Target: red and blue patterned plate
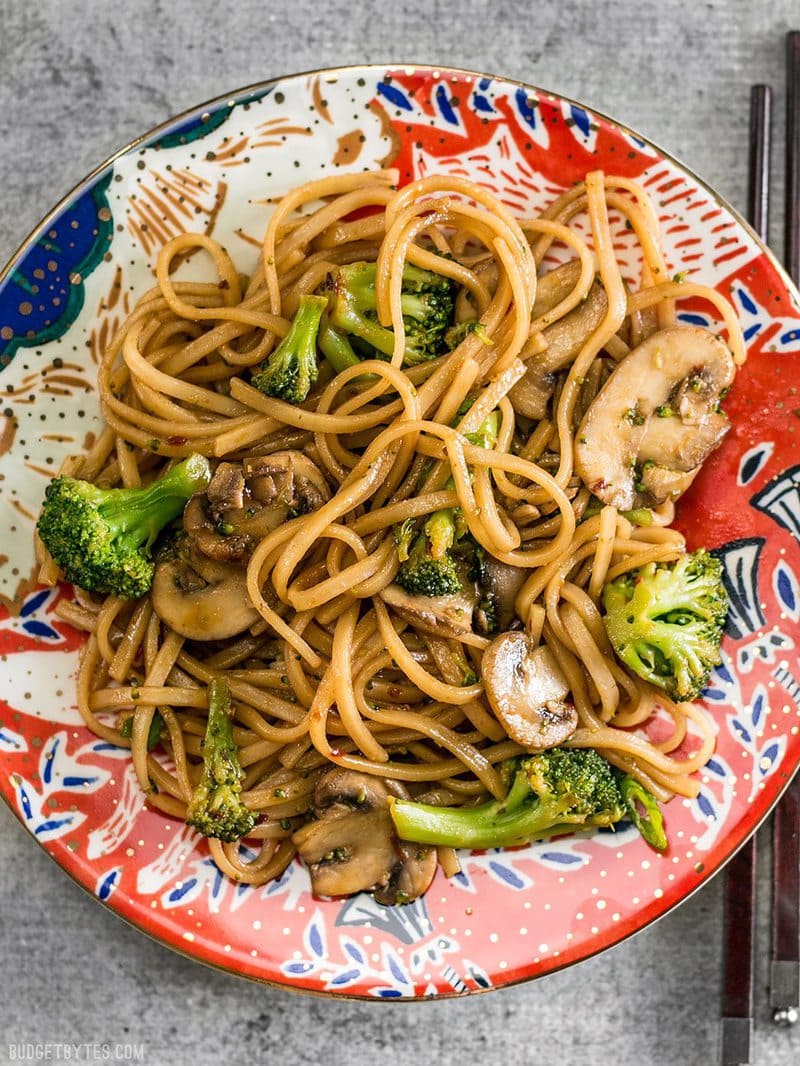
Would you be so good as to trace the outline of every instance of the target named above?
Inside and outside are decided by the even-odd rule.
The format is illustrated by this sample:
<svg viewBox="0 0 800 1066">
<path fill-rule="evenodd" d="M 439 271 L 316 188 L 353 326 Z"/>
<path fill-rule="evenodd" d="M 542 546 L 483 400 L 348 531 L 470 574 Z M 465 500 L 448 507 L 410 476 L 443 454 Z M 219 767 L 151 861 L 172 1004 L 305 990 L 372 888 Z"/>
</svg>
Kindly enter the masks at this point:
<svg viewBox="0 0 800 1066">
<path fill-rule="evenodd" d="M 172 120 L 99 168 L 65 199 L 29 237 L 0 278 L 0 384 L 4 399 L 0 440 L 0 507 L 6 532 L 0 558 L 0 693 L 0 792 L 32 835 L 77 882 L 142 930 L 188 955 L 244 976 L 311 991 L 380 998 L 437 996 L 478 991 L 542 975 L 611 946 L 668 911 L 709 878 L 766 816 L 800 759 L 800 547 L 800 303 L 787 278 L 739 217 L 693 175 L 643 138 L 574 102 L 503 79 L 444 69 L 363 67 L 296 76 L 255 87 Z M 734 427 L 680 506 L 679 523 L 692 546 L 706 545 L 722 558 L 733 606 L 721 665 L 703 697 L 719 729 L 717 750 L 702 772 L 697 800 L 674 800 L 665 811 L 670 848 L 658 856 L 630 829 L 581 835 L 518 849 L 464 855 L 463 872 L 450 881 L 439 875 L 423 901 L 387 909 L 363 895 L 343 902 L 315 899 L 299 863 L 266 887 L 237 886 L 218 874 L 199 835 L 145 808 L 126 753 L 83 729 L 74 702 L 74 676 L 82 636 L 56 618 L 53 608 L 71 589 L 36 589 L 31 533 L 47 479 L 99 426 L 94 380 L 99 353 L 140 292 L 152 284 L 154 258 L 163 242 L 180 231 L 201 229 L 226 245 L 244 272 L 253 267 L 272 201 L 300 182 L 338 171 L 396 165 L 404 181 L 436 172 L 466 176 L 487 186 L 520 216 L 536 212 L 593 167 L 637 179 L 655 199 L 670 268 L 718 288 L 733 303 L 745 331 L 750 356 L 726 405 Z M 620 224 L 614 240 L 626 275 L 638 277 L 635 237 Z M 688 299 L 678 308 L 681 321 L 714 327 L 708 306 Z"/>
</svg>

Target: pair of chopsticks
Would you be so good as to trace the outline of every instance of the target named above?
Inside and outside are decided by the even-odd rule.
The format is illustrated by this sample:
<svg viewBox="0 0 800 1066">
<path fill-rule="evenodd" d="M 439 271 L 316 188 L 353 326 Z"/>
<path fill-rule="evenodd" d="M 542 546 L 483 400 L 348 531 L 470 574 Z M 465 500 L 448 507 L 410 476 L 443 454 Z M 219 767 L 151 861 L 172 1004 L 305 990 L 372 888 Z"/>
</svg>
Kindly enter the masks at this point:
<svg viewBox="0 0 800 1066">
<path fill-rule="evenodd" d="M 796 774 L 776 809 L 773 821 L 772 934 L 770 974 L 770 1004 L 776 1025 L 793 1025 L 800 1015 L 800 773 Z M 726 872 L 724 923 L 724 970 L 721 1057 L 722 1066 L 739 1066 L 750 1062 L 753 1016 L 753 976 L 756 880 L 756 840 L 754 835 L 729 862 Z M 787 34 L 786 189 L 784 243 L 784 263 L 792 280 L 800 286 L 800 30 Z M 748 214 L 752 226 L 765 243 L 768 239 L 770 196 L 772 91 L 768 85 L 756 85 L 751 89 L 750 114 Z"/>
</svg>

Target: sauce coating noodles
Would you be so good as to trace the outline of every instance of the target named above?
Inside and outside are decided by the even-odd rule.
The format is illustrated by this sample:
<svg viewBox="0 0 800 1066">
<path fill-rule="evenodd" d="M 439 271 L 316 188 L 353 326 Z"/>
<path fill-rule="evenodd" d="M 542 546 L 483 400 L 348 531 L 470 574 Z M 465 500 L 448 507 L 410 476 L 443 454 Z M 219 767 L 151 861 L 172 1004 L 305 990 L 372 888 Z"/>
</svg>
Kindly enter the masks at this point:
<svg viewBox="0 0 800 1066">
<path fill-rule="evenodd" d="M 226 250 L 209 236 L 186 233 L 167 242 L 158 256 L 155 286 L 143 295 L 106 350 L 97 376 L 105 426 L 86 455 L 70 460 L 65 472 L 104 486 L 138 487 L 192 452 L 233 463 L 291 451 L 305 455 L 324 476 L 324 498 L 309 512 L 292 514 L 257 538 L 241 567 L 241 594 L 253 609 L 250 623 L 234 636 L 206 641 L 183 637 L 161 618 L 150 595 L 136 601 L 81 592 L 59 609 L 64 619 L 89 633 L 78 676 L 78 707 L 90 730 L 130 750 L 138 781 L 153 807 L 182 820 L 200 773 L 209 681 L 225 675 L 233 702 L 233 733 L 244 774 L 242 800 L 258 817 L 248 840 L 259 845 L 254 858 L 244 859 L 238 844 L 210 840 L 213 859 L 230 878 L 259 885 L 279 875 L 296 853 L 292 835 L 303 822 L 320 778 L 333 765 L 403 783 L 413 795 L 439 804 L 468 805 L 506 794 L 500 763 L 525 749 L 507 735 L 484 694 L 480 664 L 490 638 L 476 629 L 444 635 L 419 626 L 382 595 L 399 571 L 395 527 L 458 506 L 469 535 L 490 557 L 525 572 L 514 598 L 516 625 L 526 628 L 532 647 L 546 645 L 567 681 L 579 722 L 565 746 L 595 749 L 662 799 L 698 794 L 697 772 L 714 749 L 714 726 L 699 706 L 674 702 L 630 672 L 615 658 L 600 615 L 604 583 L 647 562 L 672 562 L 685 552 L 684 538 L 671 527 L 673 503 L 656 506 L 646 527 L 615 506 L 599 506 L 575 472 L 576 427 L 614 366 L 649 333 L 675 325 L 675 299 L 703 298 L 720 319 L 736 363 L 746 357 L 742 335 L 731 306 L 712 288 L 669 279 L 653 208 L 644 190 L 629 180 L 592 172 L 535 218 L 517 218 L 485 188 L 461 178 L 430 176 L 396 190 L 394 171 L 328 177 L 292 190 L 272 214 L 253 276 L 243 279 Z M 322 358 L 318 382 L 301 405 L 263 394 L 248 380 L 288 331 L 303 295 L 321 290 L 337 265 L 374 262 L 377 320 L 394 331 L 393 351 L 335 373 Z M 450 353 L 404 367 L 406 345 L 401 284 L 405 263 L 446 276 L 457 286 L 456 316 L 481 320 Z M 606 307 L 567 366 L 555 376 L 544 418 L 521 416 L 510 394 L 547 343 L 545 332 L 584 305 L 598 279 Z M 609 212 L 623 217 L 642 248 L 641 278 L 632 292 L 614 254 Z M 574 257 L 575 271 L 561 297 L 544 308 L 538 295 L 544 258 L 558 246 Z M 213 281 L 176 280 L 174 271 L 189 256 L 206 257 L 214 267 Z M 473 438 L 492 411 L 498 411 L 497 442 L 482 448 Z M 672 724 L 652 741 L 642 727 L 655 713 Z M 591 248 L 569 224 L 580 213 L 589 214 Z M 160 752 L 147 750 L 155 715 L 163 722 Z M 42 578 L 53 583 L 59 572 L 43 551 Z M 451 873 L 458 865 L 444 848 L 439 858 Z"/>
</svg>

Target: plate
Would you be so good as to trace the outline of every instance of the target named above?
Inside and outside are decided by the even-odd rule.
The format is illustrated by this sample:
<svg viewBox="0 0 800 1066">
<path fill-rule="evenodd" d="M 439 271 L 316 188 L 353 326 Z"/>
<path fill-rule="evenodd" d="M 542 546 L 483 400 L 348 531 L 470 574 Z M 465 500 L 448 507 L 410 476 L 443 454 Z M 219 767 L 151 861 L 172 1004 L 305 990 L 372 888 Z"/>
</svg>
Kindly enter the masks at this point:
<svg viewBox="0 0 800 1066">
<path fill-rule="evenodd" d="M 0 792 L 35 839 L 87 891 L 147 933 L 192 957 L 247 977 L 316 992 L 379 998 L 439 996 L 479 991 L 542 975 L 613 945 L 674 907 L 713 874 L 765 817 L 800 760 L 800 675 L 796 645 L 800 635 L 800 303 L 784 274 L 739 217 L 697 178 L 646 140 L 582 105 L 518 83 L 453 69 L 359 67 L 294 76 L 248 89 L 175 118 L 104 163 L 63 201 L 27 239 L 0 279 L 0 509 L 6 534 L 0 565 L 0 678 Z M 713 674 L 704 698 L 718 726 L 718 749 L 705 767 L 697 800 L 674 799 L 665 810 L 670 847 L 662 856 L 650 851 L 632 828 L 575 836 L 524 848 L 467 855 L 457 878 L 438 876 L 423 901 L 387 909 L 363 895 L 344 901 L 315 900 L 299 863 L 267 887 L 236 886 L 219 875 L 197 833 L 145 808 L 125 751 L 101 741 L 83 729 L 74 702 L 74 676 L 82 637 L 53 614 L 68 589 L 37 589 L 33 581 L 32 529 L 44 488 L 65 455 L 82 447 L 99 426 L 94 380 L 98 355 L 137 295 L 152 284 L 151 268 L 160 244 L 179 231 L 201 229 L 226 245 L 243 271 L 253 267 L 272 199 L 299 183 L 337 170 L 358 170 L 391 165 L 407 180 L 437 171 L 467 176 L 489 187 L 519 216 L 539 209 L 596 166 L 641 181 L 655 201 L 670 268 L 712 284 L 732 301 L 744 327 L 750 356 L 726 405 L 734 427 L 680 506 L 679 523 L 692 547 L 706 544 L 722 559 L 732 606 L 721 666 Z M 633 234 L 617 228 L 617 255 L 634 277 L 637 260 Z M 683 301 L 678 318 L 714 328 L 706 305 Z"/>
</svg>

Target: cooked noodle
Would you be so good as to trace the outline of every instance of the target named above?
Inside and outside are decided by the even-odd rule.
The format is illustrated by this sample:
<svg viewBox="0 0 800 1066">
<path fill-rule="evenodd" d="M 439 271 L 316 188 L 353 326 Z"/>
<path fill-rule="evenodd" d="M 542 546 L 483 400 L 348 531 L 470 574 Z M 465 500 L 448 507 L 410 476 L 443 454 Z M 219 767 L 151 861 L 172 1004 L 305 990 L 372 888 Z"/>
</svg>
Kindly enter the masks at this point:
<svg viewBox="0 0 800 1066">
<path fill-rule="evenodd" d="M 489 638 L 474 632 L 450 638 L 417 629 L 379 596 L 398 573 L 393 527 L 447 507 L 460 506 L 471 537 L 495 558 L 527 571 L 515 608 L 533 643 L 547 644 L 568 682 L 580 725 L 565 745 L 594 748 L 663 798 L 698 794 L 697 772 L 714 748 L 714 726 L 699 706 L 674 703 L 623 668 L 613 655 L 598 606 L 604 582 L 648 562 L 672 561 L 685 551 L 682 535 L 670 528 L 672 504 L 653 509 L 653 525 L 639 528 L 612 505 L 585 516 L 589 495 L 574 470 L 575 427 L 612 367 L 649 332 L 675 323 L 675 299 L 702 298 L 718 313 L 736 362 L 746 356 L 741 331 L 728 301 L 700 283 L 669 281 L 653 208 L 641 186 L 594 172 L 533 219 L 516 219 L 487 189 L 460 178 L 428 177 L 395 191 L 392 170 L 308 182 L 285 197 L 270 219 L 257 269 L 245 282 L 225 249 L 209 236 L 187 233 L 167 242 L 158 256 L 155 287 L 143 295 L 108 347 L 98 373 L 104 428 L 89 453 L 65 471 L 106 486 L 146 484 L 172 461 L 196 452 L 233 461 L 290 449 L 302 450 L 323 471 L 330 491 L 324 504 L 265 533 L 246 566 L 246 592 L 258 615 L 247 631 L 223 642 L 188 641 L 163 624 L 150 601 L 80 595 L 59 608 L 64 619 L 89 633 L 78 676 L 78 707 L 89 730 L 130 750 L 137 777 L 152 806 L 181 819 L 200 772 L 209 680 L 222 672 L 229 682 L 247 806 L 260 816 L 249 840 L 258 853 L 246 860 L 236 845 L 211 841 L 212 858 L 230 878 L 259 885 L 279 875 L 296 853 L 290 838 L 309 808 L 315 785 L 332 764 L 405 783 L 413 795 L 451 805 L 505 794 L 498 764 L 524 749 L 508 738 L 486 702 L 479 666 Z M 318 289 L 336 264 L 375 260 L 378 317 L 394 330 L 394 352 L 335 374 L 326 367 L 307 401 L 299 406 L 266 396 L 249 385 L 247 371 L 262 362 L 288 330 L 300 296 Z M 458 314 L 479 317 L 485 332 L 469 334 L 450 354 L 405 370 L 400 286 L 404 262 L 449 276 L 458 285 Z M 542 348 L 542 332 L 583 304 L 597 273 L 607 298 L 606 312 L 560 379 L 545 418 L 532 422 L 519 416 L 507 395 Z M 577 258 L 575 284 L 553 307 L 537 313 L 537 268 L 559 244 Z M 613 252 L 609 210 L 623 215 L 641 245 L 641 288 L 631 292 Z M 173 269 L 194 251 L 211 259 L 216 279 L 209 282 L 174 280 Z M 501 425 L 496 446 L 485 450 L 466 438 L 498 407 Z M 672 736 L 655 743 L 641 728 L 657 712 L 672 720 Z M 148 752 L 148 734 L 157 711 L 165 723 L 160 752 Z M 591 248 L 568 224 L 580 213 L 589 213 Z M 41 579 L 53 583 L 58 569 L 45 557 Z M 458 868 L 453 852 L 440 849 L 448 873 Z M 455 661 L 475 672 L 467 684 Z M 119 730 L 132 713 L 129 737 Z"/>
</svg>

